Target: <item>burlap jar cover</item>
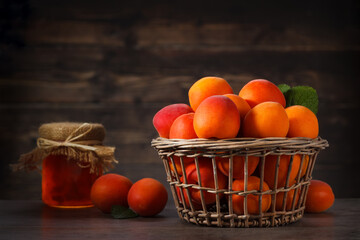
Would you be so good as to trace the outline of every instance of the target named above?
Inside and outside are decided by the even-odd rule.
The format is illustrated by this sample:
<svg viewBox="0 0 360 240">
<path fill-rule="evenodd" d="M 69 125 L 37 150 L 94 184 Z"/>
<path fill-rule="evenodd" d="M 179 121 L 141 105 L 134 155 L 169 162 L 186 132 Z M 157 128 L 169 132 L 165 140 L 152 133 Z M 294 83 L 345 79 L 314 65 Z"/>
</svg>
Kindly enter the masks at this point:
<svg viewBox="0 0 360 240">
<path fill-rule="evenodd" d="M 94 123 L 54 122 L 56 123 L 47 123 L 40 126 L 39 131 L 39 137 L 37 140 L 37 147 L 30 152 L 20 156 L 19 163 L 12 165 L 13 170 L 31 170 L 40 169 L 43 159 L 49 155 L 64 155 L 68 157 L 67 159 L 75 160 L 78 166 L 82 168 L 90 168 L 90 173 L 99 173 L 99 169 L 103 172 L 109 170 L 117 161 L 114 157 L 115 147 L 103 146 L 103 141 L 105 137 L 105 129 L 102 124 Z"/>
</svg>

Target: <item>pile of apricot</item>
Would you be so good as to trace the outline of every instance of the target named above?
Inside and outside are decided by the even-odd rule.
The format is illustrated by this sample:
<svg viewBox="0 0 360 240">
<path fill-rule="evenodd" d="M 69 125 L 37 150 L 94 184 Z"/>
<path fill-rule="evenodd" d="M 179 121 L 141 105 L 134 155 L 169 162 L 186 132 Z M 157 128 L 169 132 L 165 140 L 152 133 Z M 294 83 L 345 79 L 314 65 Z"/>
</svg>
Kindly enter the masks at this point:
<svg viewBox="0 0 360 240">
<path fill-rule="evenodd" d="M 318 120 L 315 114 L 307 107 L 298 105 L 286 107 L 286 100 L 280 89 L 270 81 L 263 79 L 252 80 L 243 86 L 237 96 L 227 81 L 218 77 L 204 77 L 193 84 L 190 88 L 188 93 L 190 106 L 182 103 L 168 105 L 156 113 L 153 119 L 153 124 L 161 138 L 180 139 L 192 139 L 196 138 L 219 139 L 248 137 L 255 138 L 278 137 L 296 137 L 317 138 L 319 131 Z M 277 156 L 269 155 L 265 157 L 263 191 L 276 188 L 285 187 L 291 156 L 281 155 L 278 170 L 278 179 L 275 184 L 275 170 L 277 166 Z M 180 181 L 183 182 L 185 176 L 189 184 L 199 184 L 196 166 L 193 158 L 183 157 L 182 161 L 185 168 L 185 173 L 182 172 L 179 157 L 174 156 L 169 162 L 172 171 L 180 176 Z M 202 187 L 215 189 L 214 174 L 211 158 L 200 157 L 198 161 L 201 183 Z M 236 155 L 233 159 L 233 172 L 232 191 L 244 191 L 244 157 Z M 300 170 L 300 177 L 304 177 L 309 160 L 308 156 L 294 155 L 288 181 L 288 186 L 293 185 Z M 209 205 L 216 203 L 216 195 L 203 190 L 202 197 L 199 189 L 189 188 L 192 206 L 196 209 L 202 209 L 202 204 Z M 217 171 L 217 189 L 226 189 L 229 181 L 229 159 L 216 157 Z M 260 178 L 253 174 L 259 165 L 259 157 L 248 156 L 248 190 L 260 190 Z M 250 194 L 247 198 L 248 214 L 259 214 L 259 196 Z M 232 199 L 234 212 L 238 214 L 244 214 L 243 202 L 245 197 L 234 193 Z M 287 211 L 291 208 L 293 200 L 297 203 L 300 194 L 294 195 L 294 189 L 287 193 L 286 205 Z M 262 195 L 262 212 L 267 212 L 271 205 L 271 195 Z M 277 210 L 282 210 L 284 193 L 277 193 L 275 206 Z M 184 189 L 181 195 L 180 188 L 176 188 L 179 199 L 184 199 L 187 206 L 189 206 L 189 197 Z M 301 161 L 303 161 L 302 167 L 300 169 Z"/>
</svg>

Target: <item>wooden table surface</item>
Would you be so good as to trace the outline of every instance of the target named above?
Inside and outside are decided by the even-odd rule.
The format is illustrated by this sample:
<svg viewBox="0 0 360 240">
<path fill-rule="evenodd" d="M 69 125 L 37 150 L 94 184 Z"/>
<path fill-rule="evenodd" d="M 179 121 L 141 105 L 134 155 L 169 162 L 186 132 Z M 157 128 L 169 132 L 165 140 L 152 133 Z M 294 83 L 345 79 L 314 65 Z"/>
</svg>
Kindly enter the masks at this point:
<svg viewBox="0 0 360 240">
<path fill-rule="evenodd" d="M 48 207 L 40 201 L 18 201 L 0 200 L 0 239 L 8 240 L 23 239 L 95 239 L 99 240 L 114 239 L 154 239 L 158 240 L 165 239 L 218 239 L 333 239 L 360 239 L 360 199 L 336 199 L 334 206 L 325 213 L 317 214 L 307 214 L 297 222 L 286 226 L 270 228 L 262 228 L 234 229 L 198 226 L 183 222 L 179 219 L 174 206 L 171 200 L 160 215 L 152 218 L 114 219 L 95 208 L 75 209 L 59 209 Z"/>
</svg>

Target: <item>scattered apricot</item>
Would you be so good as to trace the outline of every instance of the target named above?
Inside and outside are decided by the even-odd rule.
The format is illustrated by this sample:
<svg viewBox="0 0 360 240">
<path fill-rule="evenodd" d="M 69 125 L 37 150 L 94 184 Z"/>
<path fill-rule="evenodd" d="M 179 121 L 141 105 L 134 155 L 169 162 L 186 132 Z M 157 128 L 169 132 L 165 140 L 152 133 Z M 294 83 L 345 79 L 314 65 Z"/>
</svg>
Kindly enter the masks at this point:
<svg viewBox="0 0 360 240">
<path fill-rule="evenodd" d="M 260 197 L 258 195 L 250 194 L 247 197 L 247 210 L 249 214 L 259 214 L 259 201 Z M 236 194 L 232 194 L 232 199 L 233 209 L 236 214 L 244 214 L 244 196 Z M 254 176 L 248 177 L 247 191 L 256 190 L 260 190 L 260 178 Z M 267 194 L 262 196 L 261 212 L 266 212 L 270 208 L 271 202 L 271 195 Z M 238 179 L 233 182 L 233 191 L 244 191 L 244 179 Z M 262 191 L 268 191 L 269 187 L 266 182 L 263 182 L 263 187 Z"/>
<path fill-rule="evenodd" d="M 196 135 L 200 138 L 217 138 L 221 139 L 228 138 L 233 138 L 237 136 L 240 126 L 240 116 L 236 106 L 232 100 L 224 96 L 216 95 L 207 98 L 200 104 L 195 113 L 194 118 L 194 128 Z"/>
<path fill-rule="evenodd" d="M 90 196 L 92 201 L 96 207 L 105 213 L 110 213 L 113 205 L 120 205 L 128 208 L 127 196 L 128 198 L 128 193 L 133 183 L 126 177 L 121 175 L 115 174 L 106 174 L 97 179 L 92 186 Z"/>
<path fill-rule="evenodd" d="M 225 79 L 217 77 L 204 77 L 199 80 L 192 85 L 188 93 L 190 105 L 194 111 L 196 111 L 201 102 L 207 98 L 214 95 L 232 94 L 233 92 L 232 88 L 231 87 Z"/>
<path fill-rule="evenodd" d="M 318 136 L 319 130 L 318 120 L 316 116 L 311 110 L 304 106 L 296 105 L 295 106 L 291 106 L 285 109 L 289 119 L 289 130 L 287 134 L 288 137 L 300 137 L 315 138 Z"/>
<path fill-rule="evenodd" d="M 330 208 L 333 204 L 335 200 L 335 197 L 331 187 L 325 182 L 318 180 L 311 180 L 307 195 L 305 206 L 305 210 L 306 212 L 317 213 L 325 211 Z"/>
<path fill-rule="evenodd" d="M 285 110 L 282 105 L 276 102 L 264 102 L 257 105 L 249 111 L 245 117 L 243 124 L 243 135 L 246 137 L 264 138 L 267 137 L 286 137 L 289 127 L 289 121 Z"/>
<path fill-rule="evenodd" d="M 243 87 L 239 93 L 239 96 L 246 100 L 250 106 L 252 108 L 261 103 L 271 101 L 280 103 L 284 108 L 286 105 L 286 101 L 284 95 L 276 85 L 269 81 L 264 79 L 256 79 L 249 82 Z"/>
<path fill-rule="evenodd" d="M 162 183 L 155 179 L 151 178 L 144 178 L 134 183 L 130 190 L 128 194 L 128 202 L 131 209 L 141 216 L 152 216 L 156 215 L 162 211 L 167 203 L 168 197 L 166 189 Z"/>
</svg>

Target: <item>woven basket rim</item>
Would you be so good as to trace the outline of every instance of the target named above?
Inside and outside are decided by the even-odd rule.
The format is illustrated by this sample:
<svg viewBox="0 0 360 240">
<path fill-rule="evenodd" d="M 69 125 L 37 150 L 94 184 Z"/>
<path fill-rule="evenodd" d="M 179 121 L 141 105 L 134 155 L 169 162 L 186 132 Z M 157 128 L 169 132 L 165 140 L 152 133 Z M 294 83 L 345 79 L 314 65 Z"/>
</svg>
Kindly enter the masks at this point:
<svg viewBox="0 0 360 240">
<path fill-rule="evenodd" d="M 209 150 L 240 149 L 238 148 L 253 149 L 275 147 L 289 147 L 298 149 L 305 148 L 316 148 L 323 149 L 329 146 L 328 141 L 323 139 L 319 135 L 319 137 L 312 139 L 313 138 L 296 137 L 292 138 L 280 137 L 256 138 L 240 138 L 218 139 L 206 139 L 202 138 L 190 139 L 170 139 L 159 137 L 151 141 L 151 146 L 159 150 L 172 148 L 179 149 L 192 149 L 205 148 Z"/>
</svg>

